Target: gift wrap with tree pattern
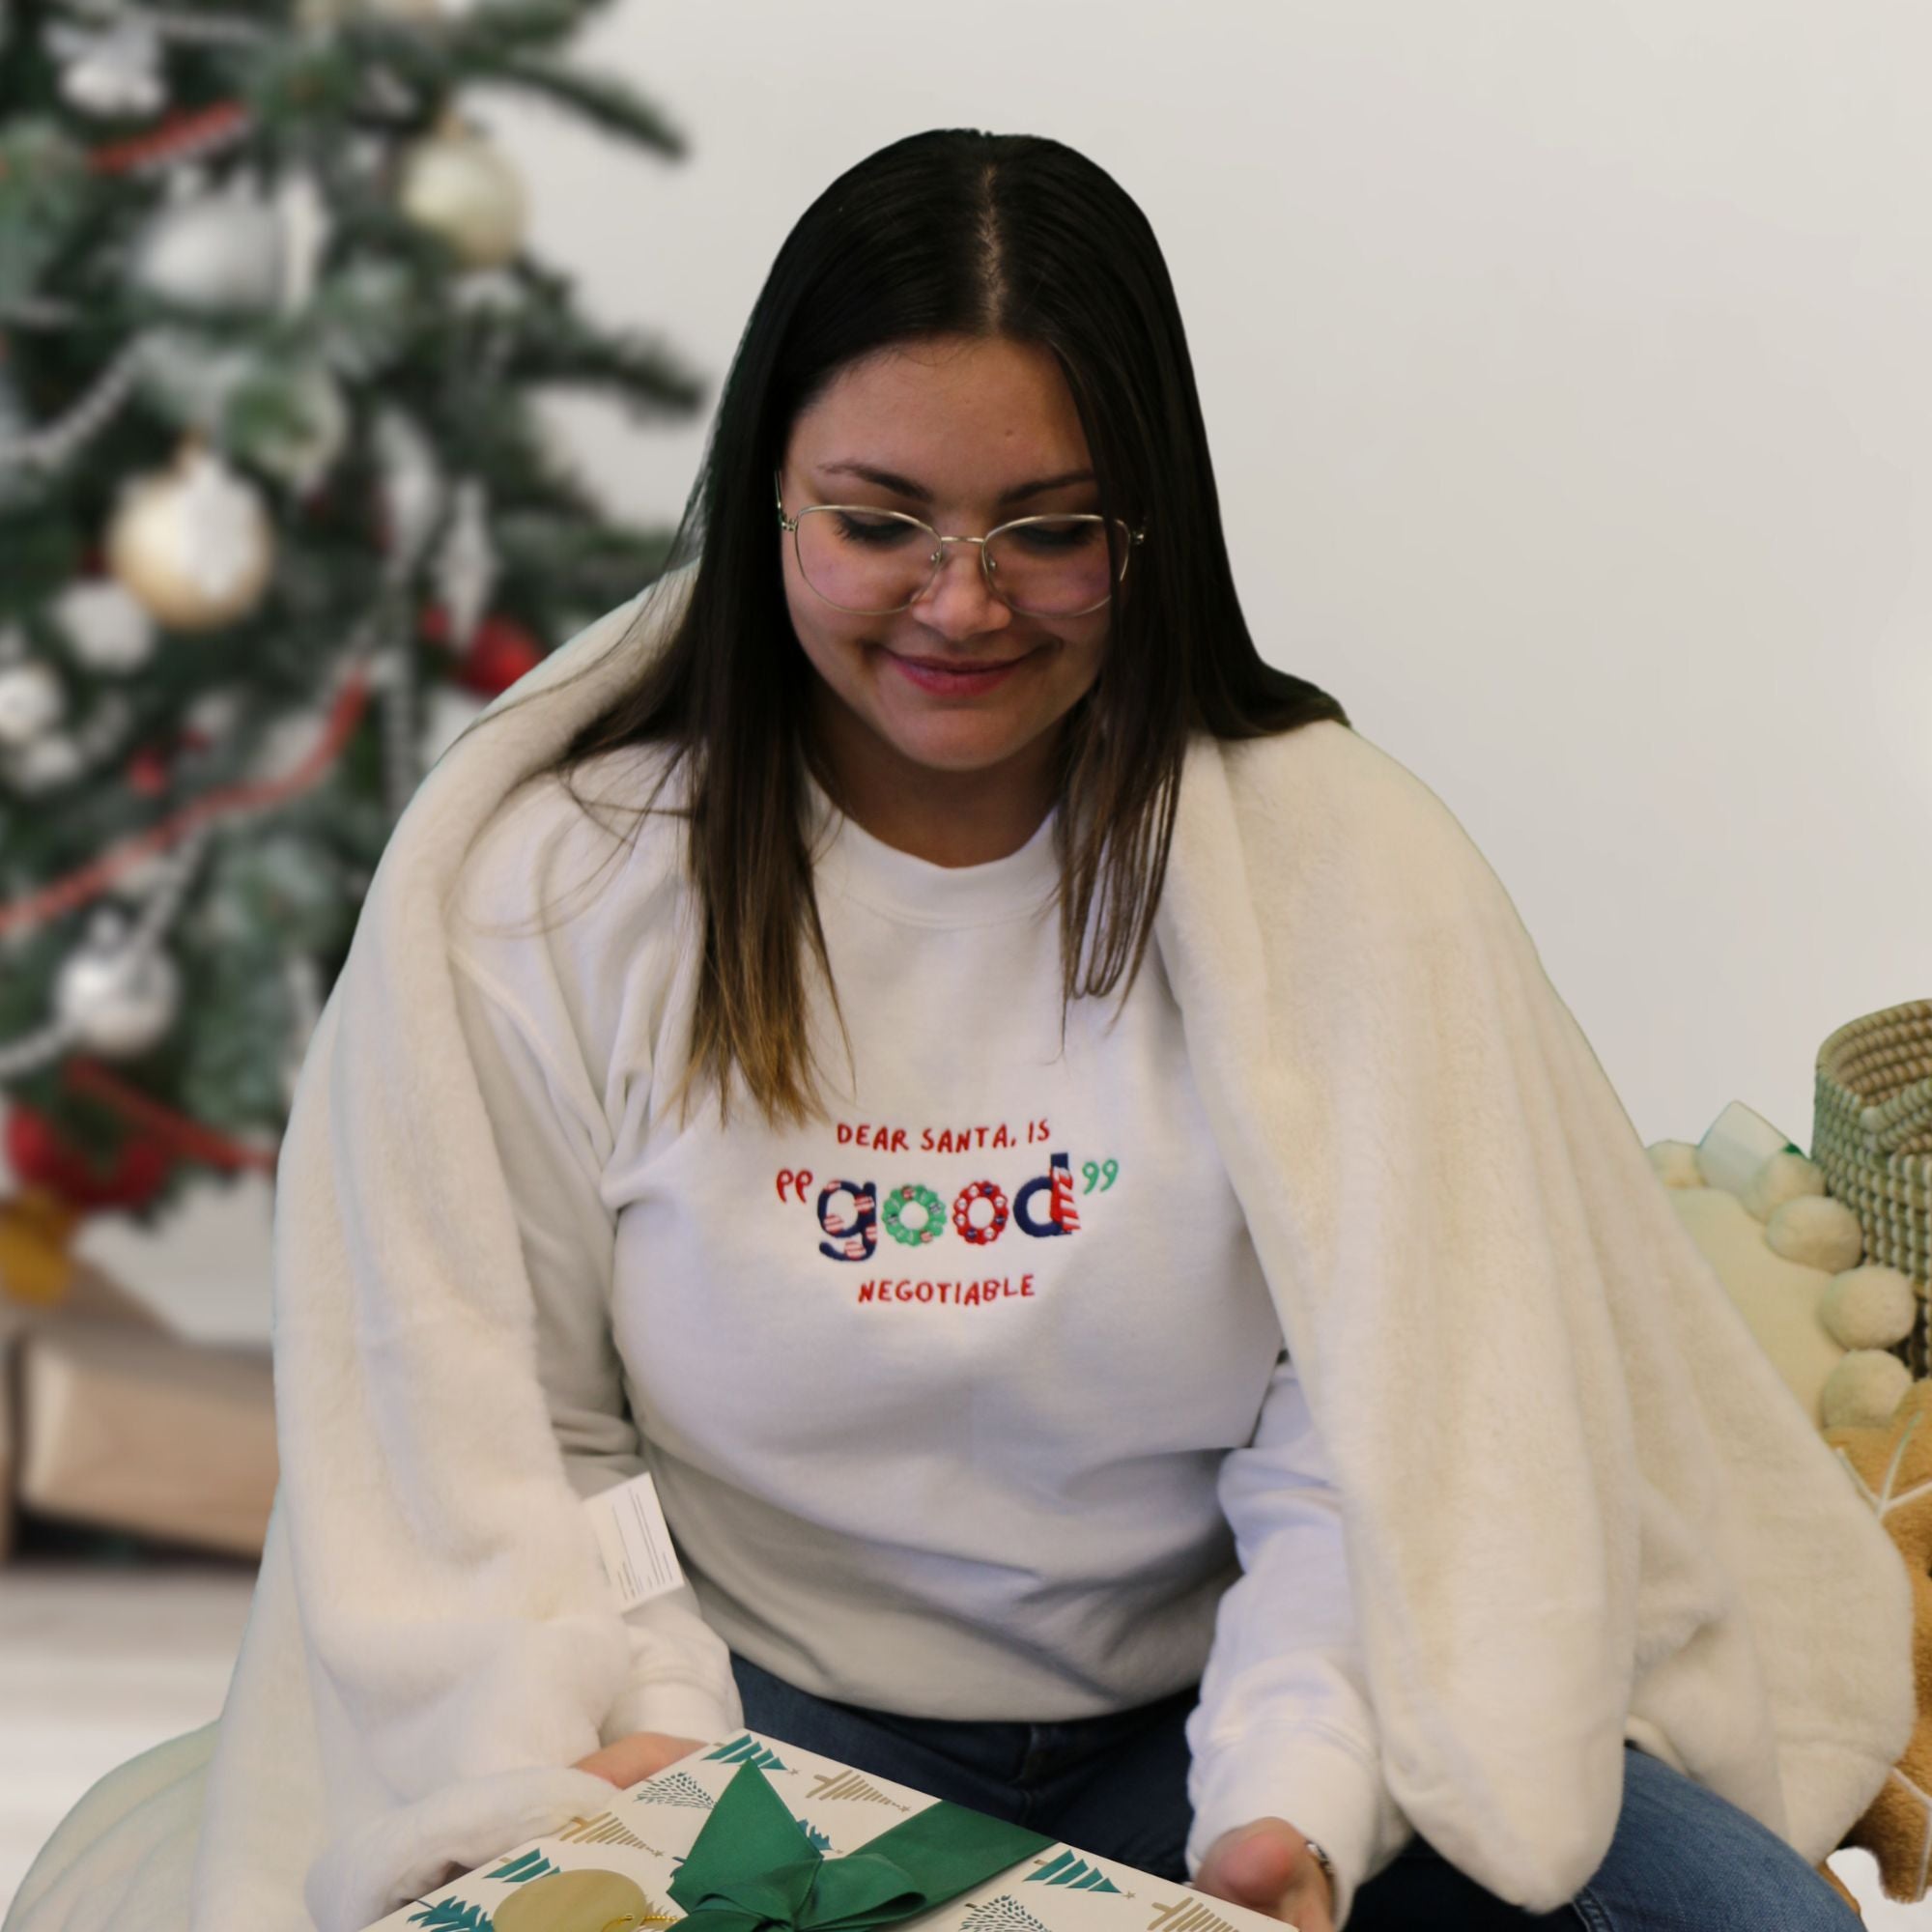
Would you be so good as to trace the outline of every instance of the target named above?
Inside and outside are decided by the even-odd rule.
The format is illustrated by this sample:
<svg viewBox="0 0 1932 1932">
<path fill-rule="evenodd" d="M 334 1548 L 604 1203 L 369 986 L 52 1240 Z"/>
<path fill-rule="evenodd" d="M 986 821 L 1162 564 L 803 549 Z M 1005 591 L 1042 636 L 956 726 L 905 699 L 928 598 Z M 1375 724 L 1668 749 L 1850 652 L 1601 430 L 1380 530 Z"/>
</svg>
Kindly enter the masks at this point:
<svg viewBox="0 0 1932 1932">
<path fill-rule="evenodd" d="M 712 1809 L 742 1767 L 755 1765 L 796 1821 L 801 1842 L 829 1860 L 843 1857 L 938 1802 L 923 1793 L 755 1732 L 741 1731 L 612 1796 L 609 1808 L 521 1846 L 383 1918 L 369 1932 L 632 1932 L 674 1924 L 686 1916 L 668 1889 Z M 947 1903 L 899 1921 L 917 1932 L 1284 1932 L 1281 1921 L 1072 1847 L 1055 1844 L 1011 1865 Z"/>
</svg>

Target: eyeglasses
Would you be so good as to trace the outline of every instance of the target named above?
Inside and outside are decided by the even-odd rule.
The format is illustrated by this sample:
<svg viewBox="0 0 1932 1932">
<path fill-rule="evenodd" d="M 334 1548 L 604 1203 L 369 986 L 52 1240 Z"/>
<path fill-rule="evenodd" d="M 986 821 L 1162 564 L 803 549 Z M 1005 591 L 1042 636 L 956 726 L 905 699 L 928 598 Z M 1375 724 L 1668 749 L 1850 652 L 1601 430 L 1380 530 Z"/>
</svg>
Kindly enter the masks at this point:
<svg viewBox="0 0 1932 1932">
<path fill-rule="evenodd" d="M 1109 603 L 1114 583 L 1123 580 L 1132 550 L 1144 542 L 1147 530 L 1134 531 L 1121 519 L 1112 520 L 1121 543 L 1116 571 L 1105 518 L 1095 513 L 1033 516 L 1003 524 L 983 537 L 943 534 L 911 515 L 857 505 L 812 504 L 788 519 L 783 510 L 781 478 L 773 472 L 781 531 L 792 534 L 801 576 L 817 596 L 836 608 L 858 614 L 895 614 L 924 595 L 938 578 L 952 543 L 979 545 L 982 575 L 990 592 L 1021 614 L 1065 618 L 1087 614 Z"/>
</svg>

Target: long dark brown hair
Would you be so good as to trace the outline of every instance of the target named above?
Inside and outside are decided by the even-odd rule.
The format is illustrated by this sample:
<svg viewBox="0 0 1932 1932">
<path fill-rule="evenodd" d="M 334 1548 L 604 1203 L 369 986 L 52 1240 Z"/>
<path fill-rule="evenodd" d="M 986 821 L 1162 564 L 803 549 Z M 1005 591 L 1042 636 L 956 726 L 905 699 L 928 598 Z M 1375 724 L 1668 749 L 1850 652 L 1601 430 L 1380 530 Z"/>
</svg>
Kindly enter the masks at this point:
<svg viewBox="0 0 1932 1932">
<path fill-rule="evenodd" d="M 939 128 L 893 142 L 837 178 L 805 212 L 781 245 L 738 345 L 667 569 L 694 564 L 685 610 L 623 696 L 582 728 L 549 768 L 586 810 L 573 779 L 585 760 L 632 744 L 668 747 L 660 783 L 684 764 L 687 864 L 703 920 L 703 959 L 681 1101 L 701 1075 L 715 1081 L 724 1122 L 734 1066 L 771 1123 L 821 1111 L 810 1061 L 805 943 L 808 939 L 839 1018 L 807 850 L 807 764 L 836 804 L 838 790 L 807 737 L 812 669 L 789 621 L 772 485 L 795 421 L 850 363 L 920 336 L 1002 337 L 1050 350 L 1068 383 L 1089 445 L 1103 515 L 1149 530 L 1115 599 L 1101 674 L 1061 722 L 1057 763 L 1063 1021 L 1073 998 L 1132 990 L 1162 889 L 1184 753 L 1192 732 L 1240 740 L 1348 718 L 1336 698 L 1261 658 L 1237 603 L 1190 356 L 1166 264 L 1144 213 L 1103 168 L 1052 138 Z"/>
</svg>

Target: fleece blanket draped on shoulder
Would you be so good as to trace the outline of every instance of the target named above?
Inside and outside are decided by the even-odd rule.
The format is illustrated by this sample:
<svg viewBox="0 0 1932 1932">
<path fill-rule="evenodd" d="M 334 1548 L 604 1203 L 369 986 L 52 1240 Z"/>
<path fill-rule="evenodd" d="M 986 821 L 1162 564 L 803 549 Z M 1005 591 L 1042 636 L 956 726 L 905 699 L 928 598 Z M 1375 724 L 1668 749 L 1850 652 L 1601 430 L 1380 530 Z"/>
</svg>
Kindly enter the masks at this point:
<svg viewBox="0 0 1932 1932">
<path fill-rule="evenodd" d="M 1383 1776 L 1416 1829 L 1491 1891 L 1536 1911 L 1555 1910 L 1595 1871 L 1616 1824 L 1627 1736 L 1744 1807 L 1816 1862 L 1877 1792 L 1913 1725 L 1909 1589 L 1896 1553 L 1757 1346 L 1672 1210 L 1626 1114 L 1493 873 L 1442 803 L 1401 765 L 1344 725 L 1327 722 L 1276 739 L 1191 742 L 1154 938 L 1184 1022 L 1191 1065 L 1340 1487 Z M 398 825 L 300 1072 L 276 1186 L 274 1312 L 282 1480 L 253 1611 L 211 1760 L 82 1854 L 71 1842 L 12 1932 L 178 1921 L 137 1876 L 164 1868 L 196 1928 L 355 1932 L 438 1877 L 604 1804 L 610 1787 L 573 1769 L 653 1663 L 611 1597 L 535 1380 L 530 1291 L 494 1141 L 457 1018 L 441 921 L 469 840 L 510 791 L 627 685 L 689 588 L 686 571 L 597 621 L 498 701 L 505 714 L 445 754 Z M 720 1719 L 737 1718 L 721 1655 Z"/>
</svg>

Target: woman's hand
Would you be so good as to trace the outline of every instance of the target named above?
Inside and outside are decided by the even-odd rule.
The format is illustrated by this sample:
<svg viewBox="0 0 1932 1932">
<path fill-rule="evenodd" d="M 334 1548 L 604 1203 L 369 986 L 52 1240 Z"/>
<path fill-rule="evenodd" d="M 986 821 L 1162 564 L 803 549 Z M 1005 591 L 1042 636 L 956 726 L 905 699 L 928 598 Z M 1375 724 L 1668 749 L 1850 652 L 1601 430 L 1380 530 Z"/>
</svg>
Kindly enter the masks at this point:
<svg viewBox="0 0 1932 1932">
<path fill-rule="evenodd" d="M 632 1733 L 576 1761 L 575 1768 L 589 1771 L 622 1789 L 651 1776 L 668 1765 L 701 1747 L 701 1741 L 648 1731 Z"/>
<path fill-rule="evenodd" d="M 1305 1851 L 1306 1835 L 1281 1817 L 1264 1817 L 1222 1833 L 1210 1846 L 1193 1882 L 1195 1889 L 1292 1923 L 1300 1932 L 1334 1932 L 1333 1900 L 1328 1881 L 1319 1862 Z"/>
</svg>

